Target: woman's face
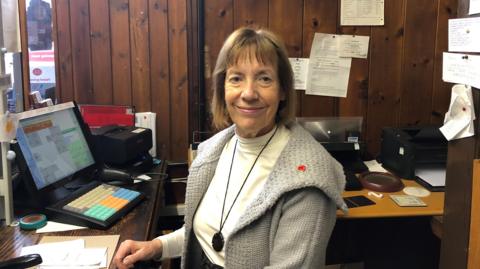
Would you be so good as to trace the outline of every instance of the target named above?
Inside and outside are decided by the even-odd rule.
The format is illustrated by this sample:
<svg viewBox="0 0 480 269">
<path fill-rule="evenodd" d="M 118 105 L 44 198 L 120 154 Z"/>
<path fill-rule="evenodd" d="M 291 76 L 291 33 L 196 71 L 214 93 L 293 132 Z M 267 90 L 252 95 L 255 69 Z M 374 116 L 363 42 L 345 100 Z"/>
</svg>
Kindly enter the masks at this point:
<svg viewBox="0 0 480 269">
<path fill-rule="evenodd" d="M 282 94 L 280 89 L 277 72 L 277 68 L 271 65 L 260 64 L 254 57 L 245 57 L 244 59 L 240 59 L 237 65 L 232 66 L 227 69 L 225 81 L 225 100 L 228 112 L 231 119 L 236 125 L 236 131 L 239 136 L 244 137 L 255 137 L 263 135 L 269 132 L 275 126 L 275 118 L 280 101 L 284 99 L 284 94 Z"/>
</svg>

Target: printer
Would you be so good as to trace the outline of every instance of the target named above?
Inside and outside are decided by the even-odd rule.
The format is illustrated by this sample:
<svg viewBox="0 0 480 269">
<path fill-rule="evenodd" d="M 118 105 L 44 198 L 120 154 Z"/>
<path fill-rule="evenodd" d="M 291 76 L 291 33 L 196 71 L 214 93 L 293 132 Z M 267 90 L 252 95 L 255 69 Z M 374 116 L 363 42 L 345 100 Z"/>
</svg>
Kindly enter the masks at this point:
<svg viewBox="0 0 480 269">
<path fill-rule="evenodd" d="M 440 131 L 438 126 L 425 126 L 423 127 L 414 127 L 396 128 L 388 127 L 382 129 L 380 161 L 385 168 L 393 172 L 398 176 L 407 179 L 415 179 L 415 170 L 420 167 L 426 165 L 446 166 L 448 142 Z"/>
<path fill-rule="evenodd" d="M 128 171 L 129 172 L 137 172 L 139 173 L 149 171 L 153 165 L 153 160 L 149 153 L 149 151 L 152 146 L 152 130 L 145 128 L 130 126 L 125 126 L 109 125 L 104 127 L 96 128 L 91 130 L 93 137 L 94 151 L 96 156 L 100 162 L 112 167 Z"/>
<path fill-rule="evenodd" d="M 363 117 L 297 117 L 297 122 L 307 130 L 342 166 L 346 177 L 346 190 L 360 190 L 362 187 L 356 175 L 356 174 L 368 171 L 368 167 L 364 163 L 361 156 L 364 154 L 365 146 L 361 139 L 361 130 L 363 121 Z"/>
</svg>

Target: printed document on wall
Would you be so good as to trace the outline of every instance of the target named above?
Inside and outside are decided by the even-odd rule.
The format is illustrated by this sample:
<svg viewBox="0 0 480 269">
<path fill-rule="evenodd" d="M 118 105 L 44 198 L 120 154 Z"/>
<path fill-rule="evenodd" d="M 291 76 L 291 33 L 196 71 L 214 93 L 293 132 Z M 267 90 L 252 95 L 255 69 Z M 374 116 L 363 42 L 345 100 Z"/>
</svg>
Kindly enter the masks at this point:
<svg viewBox="0 0 480 269">
<path fill-rule="evenodd" d="M 463 18 L 461 19 L 450 19 L 448 22 L 448 50 L 451 52 L 480 52 L 480 18 Z"/>
<path fill-rule="evenodd" d="M 306 88 L 307 80 L 308 76 L 308 65 L 309 59 L 307 58 L 289 58 L 290 63 L 292 67 L 292 69 L 294 73 L 294 88 L 297 90 L 305 90 Z"/>
<path fill-rule="evenodd" d="M 480 88 L 480 56 L 455 53 L 449 53 L 443 52 L 443 64 L 442 77 L 445 82 L 458 83 L 472 86 L 476 88 Z"/>
<path fill-rule="evenodd" d="M 338 42 L 339 48 L 339 56 L 342 57 L 361 58 L 366 59 L 368 54 L 369 40 L 369 36 L 345 35 L 339 35 L 338 38 L 339 38 Z"/>
<path fill-rule="evenodd" d="M 341 0 L 341 25 L 384 25 L 384 0 Z"/>
<path fill-rule="evenodd" d="M 469 7 L 469 15 L 476 14 L 480 13 L 480 0 L 470 0 Z"/>
<path fill-rule="evenodd" d="M 346 97 L 347 93 L 348 83 L 351 64 L 351 58 L 342 58 L 338 56 L 338 43 L 337 45 L 338 36 L 329 34 L 315 33 L 310 54 L 306 94 L 340 97 Z"/>
</svg>

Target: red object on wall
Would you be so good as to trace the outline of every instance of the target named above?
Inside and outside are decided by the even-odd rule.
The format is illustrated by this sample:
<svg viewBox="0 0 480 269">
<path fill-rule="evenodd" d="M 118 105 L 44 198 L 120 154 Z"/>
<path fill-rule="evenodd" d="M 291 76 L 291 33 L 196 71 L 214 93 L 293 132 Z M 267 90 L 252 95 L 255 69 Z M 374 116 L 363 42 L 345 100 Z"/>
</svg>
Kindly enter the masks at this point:
<svg viewBox="0 0 480 269">
<path fill-rule="evenodd" d="M 84 105 L 79 105 L 80 111 L 85 122 L 91 128 L 98 128 L 104 126 L 110 125 L 129 126 L 135 126 L 135 112 L 133 107 L 127 106 L 100 105 L 95 105 L 83 104 Z"/>
</svg>

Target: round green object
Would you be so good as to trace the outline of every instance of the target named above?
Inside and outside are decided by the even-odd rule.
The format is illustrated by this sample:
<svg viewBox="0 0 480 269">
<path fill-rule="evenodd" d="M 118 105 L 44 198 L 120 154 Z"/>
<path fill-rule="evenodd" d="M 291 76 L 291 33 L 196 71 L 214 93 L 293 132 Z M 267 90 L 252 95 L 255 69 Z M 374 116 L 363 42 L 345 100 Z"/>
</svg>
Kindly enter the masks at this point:
<svg viewBox="0 0 480 269">
<path fill-rule="evenodd" d="M 38 229 L 44 227 L 47 223 L 47 219 L 45 215 L 41 214 L 32 214 L 25 216 L 20 219 L 20 228 L 26 230 L 33 230 Z"/>
</svg>

